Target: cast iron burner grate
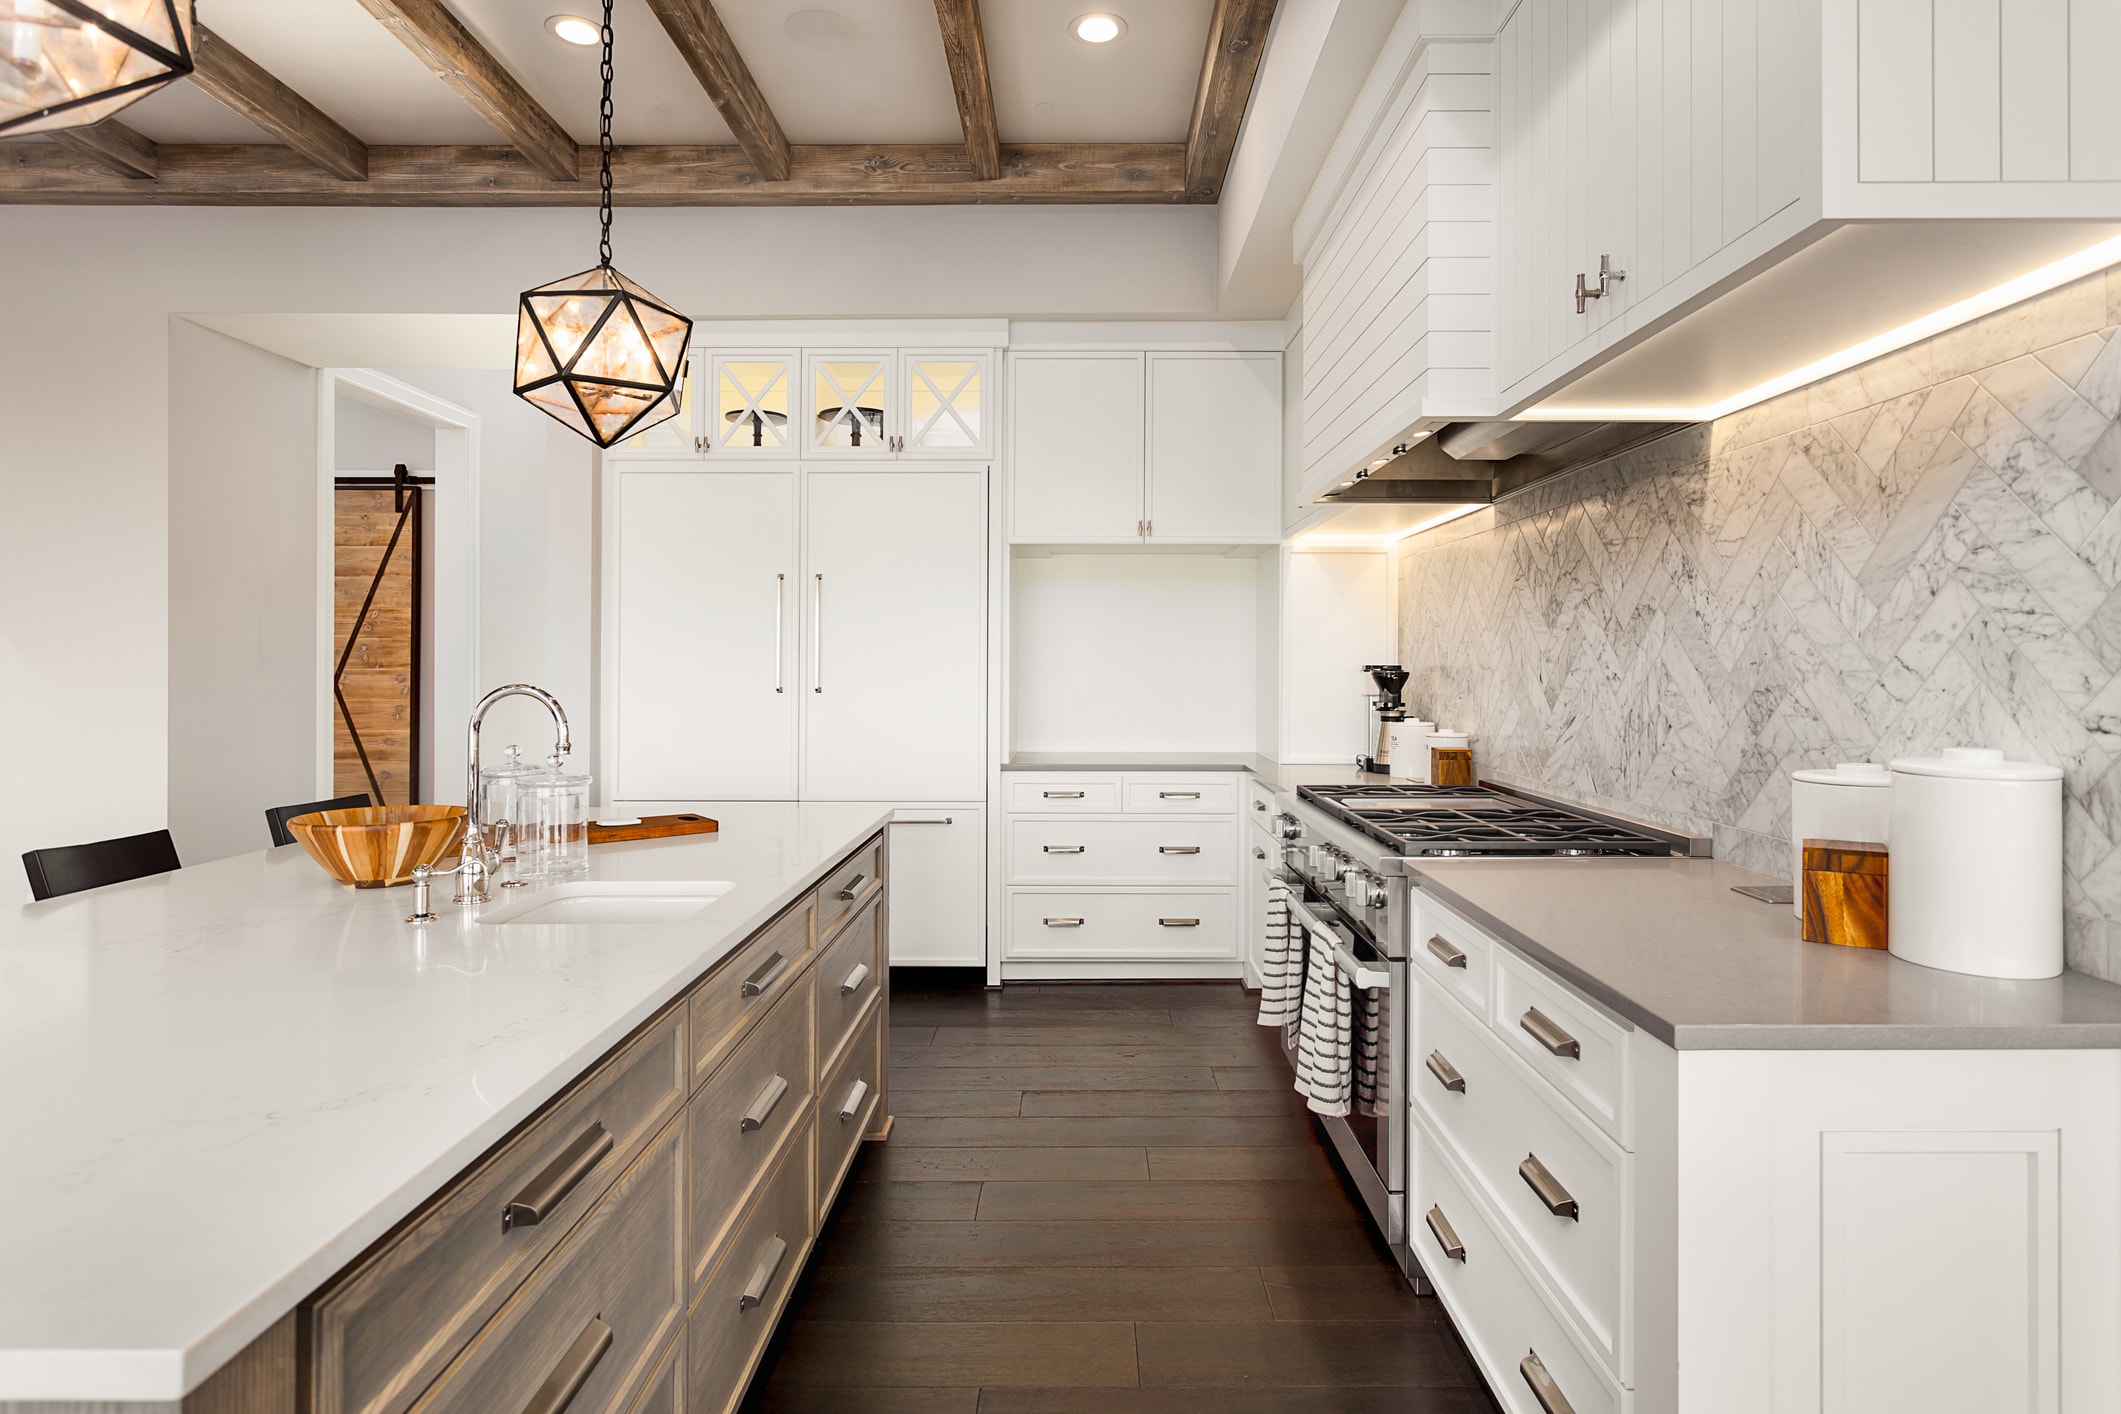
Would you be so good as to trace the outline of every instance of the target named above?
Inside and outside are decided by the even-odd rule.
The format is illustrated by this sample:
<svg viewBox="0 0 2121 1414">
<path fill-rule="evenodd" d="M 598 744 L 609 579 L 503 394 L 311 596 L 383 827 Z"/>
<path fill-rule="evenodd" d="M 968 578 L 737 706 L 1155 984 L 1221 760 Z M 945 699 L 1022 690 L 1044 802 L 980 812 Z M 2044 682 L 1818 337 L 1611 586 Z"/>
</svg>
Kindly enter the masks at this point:
<svg viewBox="0 0 2121 1414">
<path fill-rule="evenodd" d="M 1298 793 L 1356 829 L 1406 855 L 1441 857 L 1497 855 L 1560 856 L 1660 856 L 1672 853 L 1669 842 L 1618 825 L 1589 819 L 1559 808 L 1524 801 L 1479 787 L 1406 785 L 1402 786 L 1304 786 Z M 1407 802 L 1407 809 L 1391 809 L 1394 800 Z"/>
</svg>

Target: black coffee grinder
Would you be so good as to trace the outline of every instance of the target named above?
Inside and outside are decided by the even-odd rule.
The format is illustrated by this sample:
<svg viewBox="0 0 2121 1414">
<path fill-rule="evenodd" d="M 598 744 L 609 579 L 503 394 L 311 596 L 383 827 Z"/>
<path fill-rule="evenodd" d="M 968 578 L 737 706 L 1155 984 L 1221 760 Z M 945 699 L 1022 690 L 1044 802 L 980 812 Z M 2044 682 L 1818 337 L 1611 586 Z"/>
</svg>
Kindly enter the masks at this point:
<svg viewBox="0 0 2121 1414">
<path fill-rule="evenodd" d="M 1364 665 L 1380 691 L 1368 697 L 1367 733 L 1368 753 L 1357 757 L 1355 762 L 1361 770 L 1385 775 L 1389 770 L 1390 725 L 1406 719 L 1406 712 L 1403 702 L 1402 691 L 1410 675 L 1401 665 L 1395 664 Z"/>
</svg>

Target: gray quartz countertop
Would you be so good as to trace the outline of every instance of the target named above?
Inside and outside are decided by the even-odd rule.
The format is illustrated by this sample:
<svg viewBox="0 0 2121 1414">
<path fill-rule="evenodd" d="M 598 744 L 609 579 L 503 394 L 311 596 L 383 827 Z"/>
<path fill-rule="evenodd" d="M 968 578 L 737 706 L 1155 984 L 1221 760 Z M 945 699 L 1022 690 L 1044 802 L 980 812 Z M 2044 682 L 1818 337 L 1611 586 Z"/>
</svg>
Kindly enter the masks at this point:
<svg viewBox="0 0 2121 1414">
<path fill-rule="evenodd" d="M 1363 772 L 1350 763 L 1281 763 L 1255 753 L 1141 752 L 1026 752 L 1013 755 L 1000 769 L 1006 772 L 1073 771 L 1104 772 L 1146 771 L 1151 772 L 1222 771 L 1251 773 L 1276 790 L 1289 790 L 1303 784 L 1385 783 L 1390 777 Z"/>
<path fill-rule="evenodd" d="M 1805 943 L 1789 905 L 1769 905 L 1732 892 L 1734 886 L 1778 882 L 1721 861 L 1676 859 L 1481 859 L 1421 862 L 1415 883 L 1437 901 L 1486 929 L 1624 1019 L 1677 1049 L 2008 1049 L 2121 1047 L 2121 987 L 2074 971 L 2036 982 L 1987 979 L 1926 968 L 1877 951 Z"/>
</svg>

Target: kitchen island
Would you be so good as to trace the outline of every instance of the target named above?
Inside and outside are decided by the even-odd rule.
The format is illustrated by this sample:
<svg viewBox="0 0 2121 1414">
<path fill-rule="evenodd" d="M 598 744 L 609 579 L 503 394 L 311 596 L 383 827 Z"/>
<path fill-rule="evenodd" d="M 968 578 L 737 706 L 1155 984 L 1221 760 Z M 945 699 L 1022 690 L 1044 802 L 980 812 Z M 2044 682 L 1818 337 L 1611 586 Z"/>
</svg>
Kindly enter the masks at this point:
<svg viewBox="0 0 2121 1414">
<path fill-rule="evenodd" d="M 583 1094 L 606 1057 L 669 1042 L 677 1065 L 669 1114 L 710 1097 L 754 1021 L 700 1000 L 731 954 L 788 938 L 745 983 L 744 996 L 788 1014 L 809 1090 L 823 1083 L 831 1037 L 824 997 L 848 997 L 836 975 L 820 984 L 813 1072 L 810 961 L 883 919 L 879 806 L 726 805 L 719 834 L 596 848 L 589 881 L 721 880 L 734 886 L 692 919 L 665 924 L 481 925 L 439 886 L 440 922 L 409 926 L 410 889 L 355 891 L 335 884 L 293 846 L 28 906 L 0 920 L 0 1131 L 10 1135 L 0 1183 L 0 1409 L 170 1409 L 358 1262 L 364 1272 L 461 1173 L 521 1146 L 553 1101 Z M 667 1146 L 699 1165 L 723 1143 L 620 1133 L 610 1163 Z M 770 1124 L 808 1142 L 808 1111 L 791 1101 Z M 867 982 L 864 1005 L 883 993 L 882 939 L 871 936 Z M 455 1354 L 444 1339 L 408 1365 L 429 1378 Z M 678 1305 L 722 1278 L 694 1262 Z M 880 1007 L 849 1018 L 842 1034 L 879 1025 Z M 781 1292 L 807 1250 L 807 1238 L 790 1246 Z M 886 1119 L 880 1107 L 854 1127 L 869 1134 Z M 482 1320 L 509 1292 L 479 1298 Z"/>
</svg>

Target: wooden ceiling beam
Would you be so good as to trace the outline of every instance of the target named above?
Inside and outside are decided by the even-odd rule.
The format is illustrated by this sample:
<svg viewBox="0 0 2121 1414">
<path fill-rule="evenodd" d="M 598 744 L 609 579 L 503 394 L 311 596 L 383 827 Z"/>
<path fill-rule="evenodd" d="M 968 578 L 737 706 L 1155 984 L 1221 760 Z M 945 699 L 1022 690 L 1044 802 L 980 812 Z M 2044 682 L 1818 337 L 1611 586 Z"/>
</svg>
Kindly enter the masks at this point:
<svg viewBox="0 0 2121 1414">
<path fill-rule="evenodd" d="M 367 179 L 369 150 L 359 139 L 205 26 L 198 25 L 195 36 L 195 68 L 190 81 L 285 144 L 295 152 L 340 179 L 357 182 Z"/>
<path fill-rule="evenodd" d="M 1218 200 L 1244 117 L 1276 6 L 1276 0 L 1216 0 L 1186 146 L 1186 188 L 1190 201 L 1211 202 Z"/>
<path fill-rule="evenodd" d="M 773 183 L 792 179 L 792 147 L 710 0 L 647 0 L 749 160 L 757 176 Z"/>
<path fill-rule="evenodd" d="M 579 179 L 579 154 L 576 142 L 440 0 L 360 0 L 364 7 L 540 172 L 556 180 L 571 181 Z"/>
<path fill-rule="evenodd" d="M 153 179 L 158 175 L 158 149 L 156 143 L 113 117 L 92 126 L 54 131 L 46 134 L 52 141 L 74 152 L 100 162 L 120 175 L 132 180 Z"/>
<path fill-rule="evenodd" d="M 975 176 L 959 144 L 799 147 L 791 147 L 789 176 L 777 181 L 762 180 L 744 149 L 732 146 L 621 146 L 614 153 L 614 191 L 624 206 L 724 206 L 1179 203 L 1186 201 L 1184 148 L 1177 144 L 1043 144 L 1000 147 L 1000 176 L 987 181 Z M 0 204 L 490 207 L 585 206 L 597 202 L 596 184 L 548 178 L 509 146 L 367 148 L 369 178 L 358 186 L 333 179 L 284 147 L 160 144 L 158 180 L 134 182 L 56 143 L 0 143 Z M 593 160 L 596 149 L 584 147 L 582 160 Z"/>
<path fill-rule="evenodd" d="M 1000 176 L 1000 152 L 993 94 L 978 0 L 934 0 L 973 175 L 980 180 L 994 180 Z"/>
</svg>

